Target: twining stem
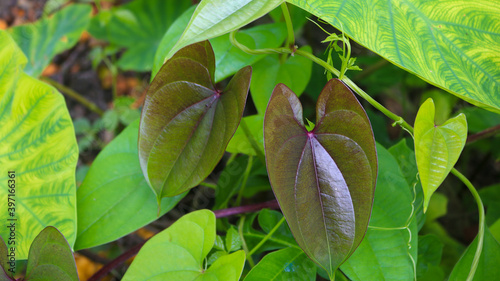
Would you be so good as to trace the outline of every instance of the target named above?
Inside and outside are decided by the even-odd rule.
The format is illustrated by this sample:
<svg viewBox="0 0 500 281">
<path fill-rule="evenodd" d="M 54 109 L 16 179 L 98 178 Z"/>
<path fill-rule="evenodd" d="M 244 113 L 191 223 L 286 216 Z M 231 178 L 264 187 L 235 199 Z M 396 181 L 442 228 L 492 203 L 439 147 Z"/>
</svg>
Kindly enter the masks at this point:
<svg viewBox="0 0 500 281">
<path fill-rule="evenodd" d="M 241 185 L 236 201 L 236 206 L 239 206 L 241 202 L 242 196 L 247 183 L 248 178 L 253 164 L 253 156 L 249 156 L 248 163 L 245 171 L 243 177 Z"/>
<path fill-rule="evenodd" d="M 285 223 L 285 218 L 284 215 L 281 219 L 261 241 L 249 252 L 248 251 L 248 256 L 250 256 L 256 252 L 268 239 L 272 237 L 272 236 L 283 223 L 284 221 Z"/>
<path fill-rule="evenodd" d="M 42 77 L 39 79 L 51 85 L 57 89 L 64 94 L 74 99 L 86 107 L 90 110 L 96 113 L 100 116 L 104 115 L 104 111 L 98 107 L 98 106 L 81 95 L 75 91 L 49 78 L 46 77 Z"/>
<path fill-rule="evenodd" d="M 293 49 L 295 44 L 295 40 L 293 27 L 291 17 L 286 2 L 283 2 L 281 5 L 282 12 L 286 23 L 287 29 L 287 40 L 286 47 L 291 48 Z"/>
<path fill-rule="evenodd" d="M 471 281 L 475 274 L 479 261 L 483 246 L 484 239 L 485 223 L 485 216 L 484 207 L 480 197 L 477 191 L 469 180 L 462 174 L 457 170 L 454 167 L 451 171 L 451 173 L 461 180 L 468 188 L 472 194 L 478 206 L 479 216 L 479 228 L 477 236 L 478 236 L 478 241 L 476 250 L 474 258 L 472 262 L 471 269 L 468 276 L 466 280 Z"/>
</svg>

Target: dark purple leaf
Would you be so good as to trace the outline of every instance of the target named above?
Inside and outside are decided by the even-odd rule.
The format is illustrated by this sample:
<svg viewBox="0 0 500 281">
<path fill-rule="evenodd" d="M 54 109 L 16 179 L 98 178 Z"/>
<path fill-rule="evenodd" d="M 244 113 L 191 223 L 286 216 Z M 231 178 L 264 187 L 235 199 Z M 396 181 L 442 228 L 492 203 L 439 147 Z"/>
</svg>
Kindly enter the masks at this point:
<svg viewBox="0 0 500 281">
<path fill-rule="evenodd" d="M 178 195 L 197 185 L 209 175 L 221 158 L 230 139 L 234 133 L 241 119 L 248 92 L 251 75 L 251 67 L 245 67 L 235 74 L 223 92 L 215 88 L 213 80 L 215 69 L 215 61 L 213 51 L 208 40 L 185 47 L 178 51 L 161 69 L 153 81 L 147 93 L 142 113 L 139 134 L 139 154 L 141 166 L 144 174 L 158 199 L 165 197 Z"/>
<path fill-rule="evenodd" d="M 264 124 L 266 162 L 271 184 L 292 232 L 297 242 L 308 256 L 326 270 L 332 277 L 334 272 L 354 251 L 363 239 L 370 217 L 377 174 L 377 161 L 374 138 L 369 121 L 362 107 L 349 89 L 337 79 L 328 81 L 317 102 L 317 121 L 314 130 L 308 132 L 304 125 L 301 105 L 296 95 L 283 84 L 278 84 L 274 90 L 267 109 Z"/>
</svg>

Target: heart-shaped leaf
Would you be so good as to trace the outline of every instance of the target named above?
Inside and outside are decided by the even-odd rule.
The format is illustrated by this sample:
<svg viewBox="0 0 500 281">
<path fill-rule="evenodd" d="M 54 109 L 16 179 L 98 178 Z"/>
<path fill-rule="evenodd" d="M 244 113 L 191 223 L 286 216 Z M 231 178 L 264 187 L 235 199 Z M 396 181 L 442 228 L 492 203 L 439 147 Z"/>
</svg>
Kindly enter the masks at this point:
<svg viewBox="0 0 500 281">
<path fill-rule="evenodd" d="M 308 256 L 327 271 L 330 276 L 355 249 L 361 243 L 370 219 L 377 173 L 377 162 L 375 144 L 369 120 L 360 104 L 349 89 L 337 79 L 328 81 L 317 102 L 317 122 L 313 131 L 308 132 L 303 124 L 302 107 L 296 95 L 283 84 L 278 84 L 274 90 L 267 109 L 264 124 L 264 132 L 266 160 L 270 181 L 281 208 L 297 242 Z"/>
<path fill-rule="evenodd" d="M 92 164 L 83 182 L 77 191 L 77 199 L 78 231 L 74 249 L 83 249 L 93 247 L 113 241 L 136 230 L 158 218 L 155 206 L 156 198 L 150 190 L 139 165 L 137 142 L 139 126 L 139 120 L 136 120 L 102 150 Z M 175 197 L 163 198 L 161 202 L 161 211 L 160 216 L 170 210 L 183 198 L 185 193 Z"/>
<path fill-rule="evenodd" d="M 208 41 L 203 41 L 183 48 L 167 61 L 153 81 L 148 91 L 143 108 L 139 134 L 139 154 L 141 167 L 145 176 L 157 197 L 158 201 L 163 197 L 177 195 L 197 185 L 209 175 L 221 158 L 241 119 L 248 92 L 251 75 L 251 67 L 246 67 L 237 72 L 224 91 L 216 90 L 213 80 L 215 69 L 215 60 L 213 51 Z"/>
<path fill-rule="evenodd" d="M 63 281 L 78 280 L 78 276 L 74 257 L 70 247 L 63 235 L 55 228 L 51 226 L 48 226 L 35 238 L 30 248 L 25 280 L 59 280 Z"/>
<path fill-rule="evenodd" d="M 215 218 L 214 213 L 208 210 L 200 210 L 185 215 L 169 227 L 149 240 L 141 249 L 122 280 L 164 280 L 207 281 L 218 280 L 237 281 L 241 275 L 245 260 L 245 255 L 243 251 L 238 251 L 218 258 L 208 269 L 204 268 L 203 261 L 212 248 L 216 239 Z"/>
<path fill-rule="evenodd" d="M 417 114 L 414 131 L 416 160 L 424 194 L 424 212 L 426 211 L 431 197 L 434 192 L 444 180 L 457 161 L 462 150 L 464 148 L 467 136 L 467 123 L 464 113 L 459 115 L 446 121 L 443 125 L 437 126 L 434 121 L 435 113 L 435 108 L 432 99 L 427 99 L 421 106 Z"/>
</svg>

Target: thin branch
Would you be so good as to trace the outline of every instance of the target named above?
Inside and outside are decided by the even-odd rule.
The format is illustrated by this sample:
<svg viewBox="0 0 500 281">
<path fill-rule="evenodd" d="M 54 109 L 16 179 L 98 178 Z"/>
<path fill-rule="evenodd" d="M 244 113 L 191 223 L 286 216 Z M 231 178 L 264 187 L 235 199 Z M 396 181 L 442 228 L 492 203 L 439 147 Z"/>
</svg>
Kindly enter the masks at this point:
<svg viewBox="0 0 500 281">
<path fill-rule="evenodd" d="M 498 126 L 491 127 L 487 129 L 472 135 L 468 136 L 466 143 L 467 144 L 469 144 L 482 139 L 492 136 L 496 134 L 500 133 L 500 125 L 496 125 Z"/>
<path fill-rule="evenodd" d="M 45 77 L 42 77 L 39 79 L 51 85 L 57 89 L 62 93 L 74 99 L 86 107 L 90 110 L 96 113 L 100 116 L 104 115 L 104 111 L 98 107 L 98 106 L 81 95 L 75 91 L 49 78 Z"/>
<path fill-rule="evenodd" d="M 252 212 L 255 212 L 265 208 L 274 209 L 278 209 L 279 207 L 278 202 L 275 200 L 265 202 L 251 205 L 241 206 L 224 209 L 214 211 L 216 218 L 221 218 L 235 215 L 240 214 Z"/>
</svg>

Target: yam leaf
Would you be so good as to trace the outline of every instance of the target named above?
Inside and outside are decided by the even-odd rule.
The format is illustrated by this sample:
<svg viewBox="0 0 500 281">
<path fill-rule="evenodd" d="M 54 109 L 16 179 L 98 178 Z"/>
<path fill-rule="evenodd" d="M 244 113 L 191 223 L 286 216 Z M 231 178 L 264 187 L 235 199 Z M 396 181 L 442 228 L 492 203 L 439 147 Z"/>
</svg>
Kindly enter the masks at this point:
<svg viewBox="0 0 500 281">
<path fill-rule="evenodd" d="M 207 40 L 183 48 L 167 61 L 153 81 L 147 93 L 142 113 L 139 134 L 139 155 L 141 167 L 146 178 L 157 197 L 158 202 L 164 197 L 176 196 L 197 185 L 209 175 L 221 158 L 241 119 L 249 88 L 251 73 L 251 67 L 246 67 L 237 72 L 223 92 L 214 87 L 215 58 L 211 45 Z"/>
<path fill-rule="evenodd" d="M 377 175 L 377 160 L 375 143 L 369 120 L 360 104 L 349 89 L 337 79 L 332 79 L 326 85 L 318 99 L 316 113 L 317 120 L 315 128 L 310 132 L 305 128 L 302 113 L 302 107 L 296 95 L 289 88 L 279 83 L 274 90 L 267 109 L 264 124 L 264 135 L 266 162 L 271 185 L 296 241 L 308 256 L 327 271 L 331 278 L 334 274 L 335 270 L 351 255 L 363 239 L 370 218 Z"/>
</svg>

